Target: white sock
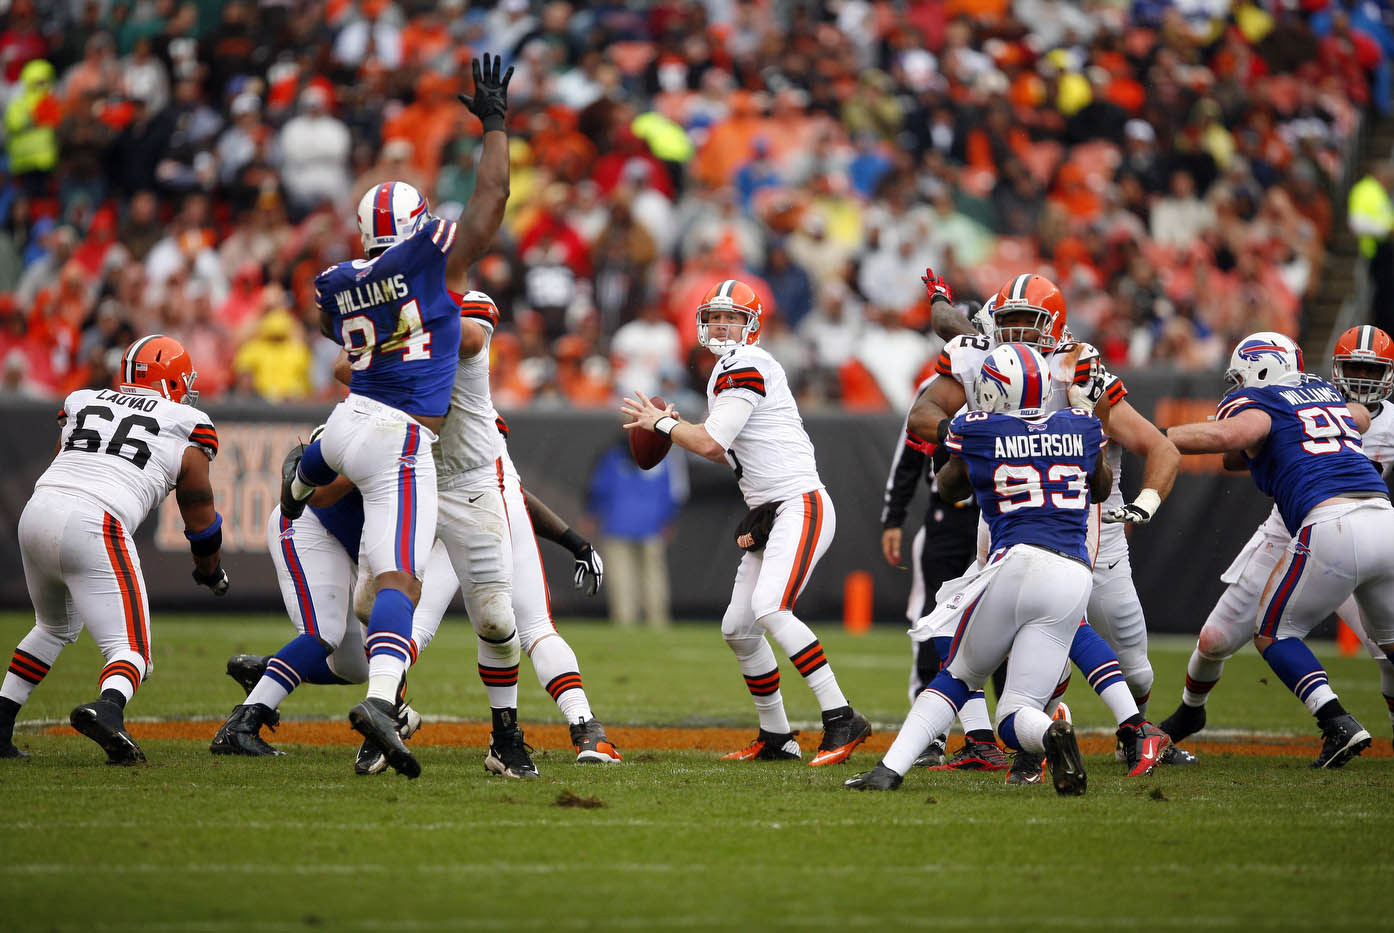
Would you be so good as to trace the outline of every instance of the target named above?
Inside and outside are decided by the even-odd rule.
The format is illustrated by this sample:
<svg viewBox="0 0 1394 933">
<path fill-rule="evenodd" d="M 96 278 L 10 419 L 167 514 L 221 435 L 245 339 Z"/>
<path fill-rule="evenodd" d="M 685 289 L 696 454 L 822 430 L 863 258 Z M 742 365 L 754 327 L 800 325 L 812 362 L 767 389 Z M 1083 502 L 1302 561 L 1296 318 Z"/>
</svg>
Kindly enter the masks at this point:
<svg viewBox="0 0 1394 933">
<path fill-rule="evenodd" d="M 735 655 L 758 713 L 760 729 L 777 734 L 788 734 L 791 730 L 782 699 L 782 691 L 777 688 L 768 693 L 765 686 L 772 674 L 775 685 L 779 680 L 779 668 L 777 659 L 766 637 L 758 630 L 748 635 L 726 638 L 726 642 Z"/>
<path fill-rule="evenodd" d="M 1107 706 L 1114 717 L 1116 723 L 1120 725 L 1126 720 L 1138 714 L 1138 709 L 1135 701 L 1125 681 L 1120 680 L 1107 687 L 1099 694 L 1100 698 Z"/>
<path fill-rule="evenodd" d="M 580 677 L 579 664 L 574 652 L 566 641 L 558 634 L 547 634 L 534 644 L 530 656 L 538 680 L 551 696 L 568 723 L 575 724 L 591 719 L 593 715 Z"/>
<path fill-rule="evenodd" d="M 916 699 L 895 739 L 882 761 L 890 769 L 903 776 L 934 739 L 952 724 L 955 714 L 952 704 L 936 691 L 923 691 Z"/>
<path fill-rule="evenodd" d="M 255 686 L 244 702 L 245 705 L 262 704 L 272 709 L 276 709 L 289 693 L 281 684 L 269 677 L 263 676 Z"/>
<path fill-rule="evenodd" d="M 1022 707 L 1016 710 L 1013 723 L 1017 739 L 1021 750 L 1037 754 L 1044 753 L 1043 736 L 1053 720 L 1043 712 L 1029 707 Z"/>
<path fill-rule="evenodd" d="M 1225 659 L 1214 659 L 1206 657 L 1197 649 L 1192 652 L 1187 667 L 1186 682 L 1182 694 L 1182 703 L 1188 706 L 1195 707 L 1204 706 L 1211 691 L 1222 675 Z"/>
<path fill-rule="evenodd" d="M 958 718 L 966 734 L 975 731 L 983 730 L 992 731 L 992 725 L 984 695 L 978 694 L 969 698 L 958 712 Z M 951 719 L 949 725 L 953 724 Z"/>
</svg>

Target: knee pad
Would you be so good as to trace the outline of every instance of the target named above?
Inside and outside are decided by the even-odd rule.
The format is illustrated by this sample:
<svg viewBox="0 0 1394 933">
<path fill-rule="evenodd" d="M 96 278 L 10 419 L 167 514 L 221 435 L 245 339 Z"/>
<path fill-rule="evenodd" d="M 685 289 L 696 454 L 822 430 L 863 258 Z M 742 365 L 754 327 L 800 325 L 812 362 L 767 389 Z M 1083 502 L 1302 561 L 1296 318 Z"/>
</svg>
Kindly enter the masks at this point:
<svg viewBox="0 0 1394 933">
<path fill-rule="evenodd" d="M 505 582 L 476 583 L 472 588 L 468 602 L 471 622 L 477 635 L 485 640 L 497 643 L 510 638 L 516 630 L 511 598 L 511 587 Z"/>
<path fill-rule="evenodd" d="M 1254 631 L 1251 627 L 1229 626 L 1207 622 L 1202 628 L 1197 641 L 1196 650 L 1205 659 L 1213 661 L 1224 661 L 1229 659 L 1247 642 L 1254 636 Z"/>
<path fill-rule="evenodd" d="M 509 583 L 511 578 L 511 564 L 505 562 L 504 555 L 507 544 L 500 536 L 484 533 L 475 533 L 468 536 L 465 543 L 471 576 L 475 584 Z"/>
</svg>

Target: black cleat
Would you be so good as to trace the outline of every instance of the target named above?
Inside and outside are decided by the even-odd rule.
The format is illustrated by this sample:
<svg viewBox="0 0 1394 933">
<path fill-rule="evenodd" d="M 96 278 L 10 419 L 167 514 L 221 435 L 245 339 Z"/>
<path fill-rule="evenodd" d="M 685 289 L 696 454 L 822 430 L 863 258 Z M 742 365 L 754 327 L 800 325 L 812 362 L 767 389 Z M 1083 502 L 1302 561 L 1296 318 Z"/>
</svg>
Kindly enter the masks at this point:
<svg viewBox="0 0 1394 933">
<path fill-rule="evenodd" d="M 1165 765 L 1194 765 L 1198 763 L 1198 756 L 1173 744 L 1167 746 L 1160 756 L 1159 763 Z"/>
<path fill-rule="evenodd" d="M 1311 764 L 1311 768 L 1340 768 L 1351 759 L 1361 754 L 1371 743 L 1371 736 L 1352 715 L 1346 714 L 1332 719 L 1322 726 L 1323 742 L 1321 753 Z"/>
<path fill-rule="evenodd" d="M 372 738 L 365 738 L 355 758 L 354 770 L 357 775 L 367 776 L 377 774 L 386 770 L 387 764 L 386 757 L 379 745 Z M 397 732 L 404 739 L 410 738 L 421 726 L 423 720 L 417 712 L 402 702 L 397 708 Z"/>
<path fill-rule="evenodd" d="M 946 736 L 941 736 L 931 741 L 928 747 L 917 758 L 912 766 L 929 768 L 945 764 L 948 760 L 946 749 Z"/>
<path fill-rule="evenodd" d="M 70 723 L 77 731 L 97 743 L 108 755 L 108 763 L 126 765 L 146 762 L 146 757 L 125 728 L 122 709 L 110 700 L 100 699 L 77 707 L 70 713 Z"/>
<path fill-rule="evenodd" d="M 308 499 L 297 499 L 293 493 L 293 481 L 296 477 L 305 446 L 301 444 L 291 451 L 283 461 L 281 471 L 280 506 L 283 517 L 292 522 L 303 514 Z"/>
<path fill-rule="evenodd" d="M 845 781 L 843 785 L 846 789 L 861 791 L 871 790 L 882 791 L 895 790 L 899 788 L 904 777 L 888 767 L 881 761 L 870 771 L 858 775 Z"/>
<path fill-rule="evenodd" d="M 237 755 L 255 757 L 280 756 L 284 754 L 263 740 L 260 735 L 260 728 L 264 725 L 274 729 L 280 722 L 279 714 L 268 706 L 259 703 L 239 705 L 235 708 L 225 723 L 220 727 L 210 745 L 210 752 L 216 755 Z"/>
<path fill-rule="evenodd" d="M 518 779 L 538 778 L 539 773 L 529 754 L 530 747 L 525 743 L 523 730 L 515 723 L 504 732 L 496 731 L 492 732 L 489 746 L 484 761 L 485 770 L 491 773 Z"/>
<path fill-rule="evenodd" d="M 0 759 L 23 759 L 28 758 L 31 756 L 20 749 L 11 742 L 3 746 L 0 746 Z"/>
<path fill-rule="evenodd" d="M 1059 720 L 1053 722 L 1046 732 L 1043 741 L 1046 757 L 1054 788 L 1059 795 L 1081 796 L 1086 792 L 1087 777 L 1073 728 L 1068 721 Z"/>
<path fill-rule="evenodd" d="M 823 766 L 844 763 L 856 747 L 866 740 L 872 733 L 871 725 L 866 717 L 849 707 L 843 707 L 844 712 L 833 715 L 825 713 L 823 717 L 824 733 L 816 754 L 809 762 L 809 766 Z"/>
<path fill-rule="evenodd" d="M 1045 756 L 1020 749 L 1013 757 L 1012 764 L 1008 772 L 1005 783 L 1011 785 L 1034 785 L 1043 783 L 1045 772 Z"/>
<path fill-rule="evenodd" d="M 239 684 L 247 696 L 253 690 L 265 672 L 271 656 L 265 656 L 246 654 L 238 654 L 229 659 L 227 663 L 227 674 Z"/>
<path fill-rule="evenodd" d="M 573 747 L 577 750 L 577 763 L 621 763 L 623 759 L 617 748 L 608 740 L 603 726 L 598 719 L 593 718 L 570 725 L 570 736 Z"/>
<path fill-rule="evenodd" d="M 1173 743 L 1178 743 L 1184 739 L 1202 730 L 1206 723 L 1206 710 L 1205 705 L 1194 707 L 1181 703 L 1175 711 L 1158 725 L 1170 738 Z"/>
<path fill-rule="evenodd" d="M 738 761 L 762 761 L 801 760 L 801 751 L 796 738 L 797 732 L 781 733 L 773 733 L 760 728 L 755 739 L 748 745 L 740 749 L 721 756 L 721 760 Z"/>
<path fill-rule="evenodd" d="M 353 728 L 367 739 L 374 741 L 382 750 L 387 764 L 400 773 L 414 779 L 421 774 L 421 766 L 404 743 L 398 731 L 394 705 L 388 701 L 376 698 L 367 698 L 352 709 L 349 714 L 349 721 Z"/>
</svg>

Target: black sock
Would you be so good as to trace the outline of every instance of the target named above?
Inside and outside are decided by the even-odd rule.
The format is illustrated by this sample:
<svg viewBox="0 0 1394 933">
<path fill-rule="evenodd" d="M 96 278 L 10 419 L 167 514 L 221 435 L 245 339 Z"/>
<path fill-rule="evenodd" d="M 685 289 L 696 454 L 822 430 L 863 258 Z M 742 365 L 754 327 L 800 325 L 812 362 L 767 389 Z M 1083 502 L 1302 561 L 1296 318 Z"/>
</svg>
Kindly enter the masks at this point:
<svg viewBox="0 0 1394 933">
<path fill-rule="evenodd" d="M 13 730 L 18 711 L 22 705 L 8 698 L 0 697 L 0 743 L 12 744 Z"/>
<path fill-rule="evenodd" d="M 102 691 L 100 698 L 116 704 L 119 708 L 123 710 L 128 700 L 123 693 L 114 689 L 107 689 Z"/>
<path fill-rule="evenodd" d="M 507 732 L 516 727 L 517 721 L 516 708 L 491 708 L 492 726 L 495 733 Z"/>
<path fill-rule="evenodd" d="M 1347 715 L 1347 711 L 1343 707 L 1337 698 L 1333 698 L 1317 710 L 1316 717 L 1319 723 L 1325 723 L 1335 718 L 1342 716 Z"/>
<path fill-rule="evenodd" d="M 850 718 L 853 712 L 852 707 L 849 705 L 822 711 L 822 720 L 825 725 L 832 722 L 846 718 Z"/>
<path fill-rule="evenodd" d="M 996 736 L 992 729 L 971 730 L 966 734 L 966 738 L 970 741 L 981 743 L 996 744 Z"/>
<path fill-rule="evenodd" d="M 1144 716 L 1140 712 L 1126 719 L 1120 726 L 1120 728 L 1127 727 L 1138 728 L 1146 721 Z"/>
</svg>

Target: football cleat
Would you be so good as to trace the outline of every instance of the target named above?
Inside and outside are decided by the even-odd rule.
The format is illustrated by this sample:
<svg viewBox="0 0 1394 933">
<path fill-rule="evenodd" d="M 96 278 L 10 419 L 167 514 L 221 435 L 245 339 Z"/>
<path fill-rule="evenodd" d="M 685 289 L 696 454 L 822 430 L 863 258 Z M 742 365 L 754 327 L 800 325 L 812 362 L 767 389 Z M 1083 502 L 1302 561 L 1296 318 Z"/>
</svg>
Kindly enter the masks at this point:
<svg viewBox="0 0 1394 933">
<path fill-rule="evenodd" d="M 1194 707 L 1181 703 L 1173 713 L 1159 724 L 1160 728 L 1169 735 L 1173 743 L 1179 742 L 1203 729 L 1206 723 L 1206 709 L 1204 705 Z"/>
<path fill-rule="evenodd" d="M 1311 768 L 1339 768 L 1351 759 L 1361 754 L 1371 743 L 1371 736 L 1352 715 L 1346 714 L 1332 719 L 1322 726 L 1323 742 L 1321 753 L 1311 764 Z"/>
<path fill-rule="evenodd" d="M 0 747 L 0 759 L 21 759 L 30 758 L 29 754 L 23 751 L 11 742 Z"/>
<path fill-rule="evenodd" d="M 1045 775 L 1046 755 L 1020 750 L 1013 756 L 1012 763 L 1005 780 L 1006 785 L 1033 785 L 1043 783 Z M 1067 722 L 1069 720 L 1055 720 Z"/>
<path fill-rule="evenodd" d="M 108 763 L 126 765 L 146 762 L 146 757 L 125 728 L 122 709 L 110 700 L 99 699 L 77 707 L 70 713 L 70 723 L 78 732 L 94 741 L 108 754 Z"/>
<path fill-rule="evenodd" d="M 1116 736 L 1127 766 L 1129 778 L 1149 775 L 1159 762 L 1165 750 L 1171 743 L 1169 736 L 1149 721 L 1144 720 L 1138 727 L 1123 725 L 1117 731 Z"/>
<path fill-rule="evenodd" d="M 217 732 L 210 746 L 210 751 L 216 755 L 279 756 L 285 754 L 262 740 L 259 729 L 264 725 L 274 729 L 279 723 L 279 714 L 269 707 L 259 703 L 236 706 L 228 719 Z"/>
<path fill-rule="evenodd" d="M 737 761 L 757 761 L 795 760 L 801 759 L 801 751 L 795 737 L 798 733 L 773 733 L 760 729 L 755 739 L 746 747 L 722 756 L 720 760 Z"/>
<path fill-rule="evenodd" d="M 1056 709 L 1051 718 L 1056 721 L 1063 721 L 1072 723 L 1072 718 L 1071 711 L 1067 704 L 1062 701 L 1057 704 Z"/>
<path fill-rule="evenodd" d="M 992 771 L 1005 770 L 1010 766 L 1006 754 L 995 742 L 978 742 L 967 739 L 953 757 L 943 764 L 932 767 L 928 770 L 975 770 Z"/>
<path fill-rule="evenodd" d="M 623 759 L 617 748 L 608 740 L 603 726 L 598 719 L 593 718 L 570 725 L 571 742 L 577 751 L 577 763 L 595 762 L 602 763 L 621 763 Z"/>
<path fill-rule="evenodd" d="M 1193 765 L 1198 763 L 1198 757 L 1193 753 L 1183 749 L 1174 744 L 1169 744 L 1163 751 L 1160 758 L 1160 763 L 1164 765 Z"/>
<path fill-rule="evenodd" d="M 297 475 L 300 462 L 305 448 L 304 444 L 299 444 L 286 455 L 281 467 L 280 508 L 283 517 L 292 522 L 302 516 L 309 498 L 300 499 L 295 496 L 293 490 L 293 482 Z"/>
<path fill-rule="evenodd" d="M 517 779 L 530 779 L 539 777 L 539 773 L 529 754 L 530 748 L 524 741 L 524 732 L 515 724 L 504 732 L 495 731 L 491 733 L 491 739 L 484 761 L 485 770 L 491 773 Z"/>
<path fill-rule="evenodd" d="M 888 767 L 881 761 L 871 771 L 865 772 L 847 780 L 843 783 L 844 788 L 861 791 L 872 790 L 881 791 L 894 790 L 899 788 L 904 777 Z"/>
<path fill-rule="evenodd" d="M 917 757 L 914 763 L 913 767 L 932 767 L 944 764 L 948 759 L 946 752 L 946 736 L 941 736 L 931 741 L 928 747 Z"/>
<path fill-rule="evenodd" d="M 1058 720 L 1052 722 L 1043 739 L 1045 754 L 1054 787 L 1058 795 L 1084 795 L 1087 787 L 1087 778 L 1072 724 L 1068 722 Z"/>
<path fill-rule="evenodd" d="M 371 738 L 365 737 L 355 758 L 354 769 L 356 774 L 366 776 L 381 773 L 386 770 L 387 764 L 386 758 L 380 746 Z M 423 719 L 413 708 L 404 704 L 398 704 L 396 718 L 398 734 L 404 739 L 410 738 L 420 727 Z"/>
<path fill-rule="evenodd" d="M 421 766 L 403 742 L 398 732 L 394 706 L 389 701 L 370 697 L 358 704 L 349 712 L 349 721 L 353 728 L 366 738 L 375 741 L 382 750 L 388 765 L 409 778 L 417 778 L 421 772 Z"/>
<path fill-rule="evenodd" d="M 838 764 L 846 761 L 854 749 L 868 738 L 872 732 L 869 721 L 849 706 L 834 714 L 824 713 L 824 734 L 816 753 L 809 763 L 811 767 Z"/>
<path fill-rule="evenodd" d="M 227 674 L 241 686 L 245 694 L 249 695 L 265 672 L 271 656 L 265 656 L 246 654 L 238 654 L 229 659 L 227 663 Z"/>
</svg>

